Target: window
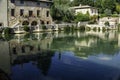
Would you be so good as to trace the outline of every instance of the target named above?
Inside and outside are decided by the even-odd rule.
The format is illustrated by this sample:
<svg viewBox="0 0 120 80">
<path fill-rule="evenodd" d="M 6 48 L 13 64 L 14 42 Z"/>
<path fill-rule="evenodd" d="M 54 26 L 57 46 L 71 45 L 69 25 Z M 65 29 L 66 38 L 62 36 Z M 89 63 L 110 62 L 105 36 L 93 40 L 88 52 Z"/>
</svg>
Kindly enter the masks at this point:
<svg viewBox="0 0 120 80">
<path fill-rule="evenodd" d="M 0 26 L 3 26 L 2 22 L 1 24 L 0 22 Z"/>
<path fill-rule="evenodd" d="M 22 0 L 19 1 L 21 2 L 19 3 L 24 4 L 24 1 Z"/>
<path fill-rule="evenodd" d="M 11 9 L 11 16 L 15 16 L 15 9 Z"/>
<path fill-rule="evenodd" d="M 33 15 L 33 11 L 29 11 L 29 17 Z"/>
<path fill-rule="evenodd" d="M 40 14 L 40 10 L 37 10 L 37 15 L 39 18 Z"/>
<path fill-rule="evenodd" d="M 15 3 L 15 0 L 11 0 L 11 3 Z"/>
<path fill-rule="evenodd" d="M 40 5 L 40 2 L 37 2 L 37 5 Z"/>
<path fill-rule="evenodd" d="M 46 14 L 47 17 L 49 17 L 49 11 L 47 11 Z"/>
<path fill-rule="evenodd" d="M 44 21 L 41 21 L 41 24 L 45 24 Z"/>
<path fill-rule="evenodd" d="M 24 10 L 22 9 L 20 9 L 20 16 L 23 16 L 24 12 Z"/>
<path fill-rule="evenodd" d="M 91 12 L 94 13 L 94 9 L 91 9 Z"/>
<path fill-rule="evenodd" d="M 47 24 L 49 24 L 49 21 L 47 21 Z"/>
<path fill-rule="evenodd" d="M 49 6 L 49 3 L 45 4 L 48 6 Z"/>
</svg>

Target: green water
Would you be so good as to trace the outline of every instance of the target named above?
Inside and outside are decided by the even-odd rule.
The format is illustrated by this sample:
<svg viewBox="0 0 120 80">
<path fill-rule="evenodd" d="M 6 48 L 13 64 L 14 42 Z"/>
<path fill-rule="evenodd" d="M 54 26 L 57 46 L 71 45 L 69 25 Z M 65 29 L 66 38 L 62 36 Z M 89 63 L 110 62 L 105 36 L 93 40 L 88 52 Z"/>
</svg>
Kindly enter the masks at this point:
<svg viewBox="0 0 120 80">
<path fill-rule="evenodd" d="M 10 79 L 15 80 L 119 80 L 120 74 L 120 33 L 116 31 L 112 30 L 114 31 L 98 32 L 91 31 L 89 32 L 80 32 L 78 31 L 70 33 L 60 32 L 53 32 L 25 34 L 6 35 L 2 35 L 0 38 L 0 70 L 7 74 Z"/>
</svg>

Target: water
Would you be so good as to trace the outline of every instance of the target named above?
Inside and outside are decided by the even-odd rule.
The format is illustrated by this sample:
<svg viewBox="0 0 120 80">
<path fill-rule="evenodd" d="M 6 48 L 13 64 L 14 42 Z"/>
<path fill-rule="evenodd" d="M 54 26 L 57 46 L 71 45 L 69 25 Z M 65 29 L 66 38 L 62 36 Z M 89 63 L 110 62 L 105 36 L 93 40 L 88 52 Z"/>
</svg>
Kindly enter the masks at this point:
<svg viewBox="0 0 120 80">
<path fill-rule="evenodd" d="M 44 33 L 23 34 L 21 34 L 0 36 L 0 80 L 120 80 L 120 33 L 116 31 L 100 32 L 78 32 L 78 31 L 73 33 L 69 33 L 59 32 L 61 33 L 56 32 L 50 33 L 52 32 Z"/>
</svg>

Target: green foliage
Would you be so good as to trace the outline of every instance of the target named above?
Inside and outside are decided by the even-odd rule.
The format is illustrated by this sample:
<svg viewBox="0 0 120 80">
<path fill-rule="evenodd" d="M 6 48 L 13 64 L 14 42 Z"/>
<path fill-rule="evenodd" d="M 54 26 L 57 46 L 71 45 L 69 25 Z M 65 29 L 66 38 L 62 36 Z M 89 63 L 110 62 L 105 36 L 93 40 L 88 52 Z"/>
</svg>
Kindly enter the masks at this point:
<svg viewBox="0 0 120 80">
<path fill-rule="evenodd" d="M 102 0 L 102 4 L 101 4 L 104 10 L 107 9 L 112 10 L 110 11 L 114 12 L 116 6 L 115 5 L 116 1 L 115 3 L 115 0 Z"/>
<path fill-rule="evenodd" d="M 87 14 L 78 13 L 75 17 L 76 19 L 75 20 L 76 22 L 83 21 L 89 21 L 90 20 L 90 16 Z"/>
<path fill-rule="evenodd" d="M 112 13 L 110 9 L 105 9 L 104 11 L 105 15 L 110 16 Z"/>
<path fill-rule="evenodd" d="M 97 31 L 97 27 L 94 27 L 93 30 L 94 31 L 96 32 Z"/>
<path fill-rule="evenodd" d="M 64 0 L 66 1 L 62 0 L 54 0 L 54 4 L 51 8 L 50 11 L 51 9 L 50 13 L 51 11 L 51 15 L 53 19 L 53 20 L 58 21 L 70 22 L 74 20 L 74 12 L 71 10 L 69 10 L 69 5 L 68 7 L 69 0 Z"/>
<path fill-rule="evenodd" d="M 107 20 L 104 24 L 106 26 L 110 26 L 110 24 Z"/>
<path fill-rule="evenodd" d="M 29 25 L 29 22 L 27 21 L 23 21 L 22 25 Z"/>
<path fill-rule="evenodd" d="M 85 5 L 89 5 L 93 7 L 96 7 L 98 9 L 99 13 L 104 13 L 105 9 L 107 9 L 111 10 L 112 14 L 116 11 L 116 7 L 117 7 L 117 11 L 118 12 L 119 10 L 120 12 L 119 7 L 118 5 L 116 6 L 116 3 L 120 3 L 120 1 L 118 0 L 73 0 L 71 3 L 72 6 L 79 6 L 81 4 Z"/>
<path fill-rule="evenodd" d="M 73 6 L 79 6 L 77 5 L 81 4 L 87 5 L 94 6 L 94 1 L 92 0 L 73 0 L 72 3 Z"/>
<path fill-rule="evenodd" d="M 120 24 L 118 24 L 119 29 L 120 28 Z"/>
<path fill-rule="evenodd" d="M 120 24 L 116 25 L 118 26 L 118 31 L 120 31 Z"/>
<path fill-rule="evenodd" d="M 80 26 L 79 29 L 81 31 L 85 31 L 85 26 Z"/>
<path fill-rule="evenodd" d="M 26 33 L 24 36 L 24 41 L 28 41 L 29 39 L 31 34 L 30 33 Z"/>
<path fill-rule="evenodd" d="M 30 29 L 26 24 L 23 28 L 24 31 L 29 32 L 30 30 Z"/>
<path fill-rule="evenodd" d="M 89 24 L 95 24 L 97 22 L 93 20 L 92 20 L 87 23 Z"/>
<path fill-rule="evenodd" d="M 42 29 L 45 30 L 48 28 L 44 25 L 42 25 Z"/>
<path fill-rule="evenodd" d="M 100 14 L 100 18 L 107 17 L 107 15 L 105 14 Z"/>
<path fill-rule="evenodd" d="M 117 3 L 116 6 L 116 10 L 119 14 L 120 12 L 120 4 Z"/>
<path fill-rule="evenodd" d="M 13 39 L 13 35 L 9 34 L 5 34 L 4 37 L 5 40 L 8 41 L 12 39 Z"/>
<path fill-rule="evenodd" d="M 53 0 L 55 5 L 64 5 L 69 6 L 70 4 L 70 0 Z"/>
<path fill-rule="evenodd" d="M 103 26 L 102 31 L 105 32 L 106 30 L 105 26 L 104 28 Z"/>
<path fill-rule="evenodd" d="M 4 34 L 11 34 L 12 33 L 12 29 L 7 27 L 7 28 L 4 29 Z"/>
<path fill-rule="evenodd" d="M 68 26 L 64 27 L 64 32 L 70 32 L 70 27 L 67 25 Z"/>
<path fill-rule="evenodd" d="M 98 29 L 98 32 L 100 32 L 100 26 Z"/>
<path fill-rule="evenodd" d="M 86 27 L 86 31 L 90 31 L 92 29 L 90 27 Z"/>
<path fill-rule="evenodd" d="M 95 20 L 94 21 L 98 19 L 98 16 L 97 15 L 93 15 L 92 17 L 91 15 L 91 20 Z"/>
<path fill-rule="evenodd" d="M 117 14 L 112 14 L 111 17 L 119 17 L 119 15 Z"/>
</svg>

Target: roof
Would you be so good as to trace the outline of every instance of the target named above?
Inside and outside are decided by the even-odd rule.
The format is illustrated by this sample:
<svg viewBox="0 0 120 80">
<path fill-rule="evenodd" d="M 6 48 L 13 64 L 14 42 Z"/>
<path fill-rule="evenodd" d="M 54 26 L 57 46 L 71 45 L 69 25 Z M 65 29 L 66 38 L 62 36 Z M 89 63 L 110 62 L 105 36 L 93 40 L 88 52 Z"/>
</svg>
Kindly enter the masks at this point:
<svg viewBox="0 0 120 80">
<path fill-rule="evenodd" d="M 87 5 L 81 5 L 81 4 L 78 6 L 71 7 L 71 9 L 82 9 L 89 8 L 93 8 L 97 9 L 97 8 Z"/>
</svg>

